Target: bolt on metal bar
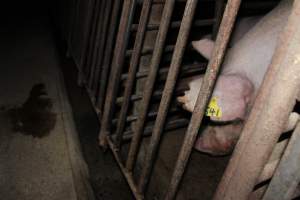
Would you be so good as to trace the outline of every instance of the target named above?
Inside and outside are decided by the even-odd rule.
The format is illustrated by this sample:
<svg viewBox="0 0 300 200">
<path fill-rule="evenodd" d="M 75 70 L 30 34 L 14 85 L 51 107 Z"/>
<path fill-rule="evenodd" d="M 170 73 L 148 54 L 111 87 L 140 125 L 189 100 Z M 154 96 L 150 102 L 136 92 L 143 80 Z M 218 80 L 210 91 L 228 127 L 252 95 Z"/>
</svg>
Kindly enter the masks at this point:
<svg viewBox="0 0 300 200">
<path fill-rule="evenodd" d="M 96 103 L 97 107 L 99 108 L 102 113 L 103 109 L 106 91 L 110 67 L 110 63 L 112 58 L 112 54 L 114 45 L 115 34 L 116 34 L 119 16 L 119 11 L 121 7 L 122 3 L 122 0 L 114 0 L 114 3 L 112 11 L 110 18 L 110 26 L 108 30 L 109 34 L 108 35 L 107 42 L 105 48 L 104 60 L 102 66 L 101 65 L 102 70 L 101 77 L 99 82 L 98 93 Z"/>
<path fill-rule="evenodd" d="M 286 150 L 281 160 L 279 165 L 276 170 L 274 175 L 262 200 L 290 200 L 296 189 L 300 181 L 300 159 L 299 155 L 300 151 L 300 122 L 293 133 Z"/>
<path fill-rule="evenodd" d="M 104 30 L 103 32 L 104 26 L 104 22 L 103 20 L 105 12 L 106 2 L 105 0 L 103 2 L 102 0 L 101 8 L 99 16 L 97 29 L 96 32 L 96 37 L 94 43 L 95 43 L 94 46 L 92 54 L 93 54 L 91 59 L 92 59 L 91 65 L 90 67 L 91 69 L 89 74 L 88 75 L 88 87 L 91 88 L 92 88 L 92 84 L 95 76 L 96 66 L 96 62 L 98 54 L 99 48 L 100 39 L 104 36 Z"/>
<path fill-rule="evenodd" d="M 115 144 L 117 148 L 120 148 L 126 120 L 126 116 L 128 111 L 129 106 L 133 88 L 140 59 L 143 46 L 144 39 L 145 37 L 146 29 L 152 5 L 152 0 L 145 0 L 142 7 L 138 30 L 136 37 L 132 56 L 130 61 L 130 65 L 128 73 L 128 77 L 126 81 L 126 85 L 121 110 L 119 116 L 116 132 L 116 139 Z"/>
<path fill-rule="evenodd" d="M 188 0 L 185 9 L 177 40 L 175 48 L 167 78 L 163 92 L 162 98 L 159 107 L 158 113 L 153 130 L 150 142 L 148 148 L 140 178 L 138 188 L 140 192 L 144 192 L 149 181 L 151 172 L 154 162 L 155 156 L 158 150 L 161 136 L 164 126 L 170 105 L 176 83 L 180 69 L 188 38 L 192 24 L 198 1 L 199 0 Z"/>
<path fill-rule="evenodd" d="M 300 12 L 300 1 L 294 1 L 294 8 L 286 26 L 278 41 L 277 47 L 273 56 L 272 60 L 249 117 L 246 123 L 239 141 L 222 179 L 215 194 L 214 200 L 225 199 L 247 199 L 262 171 L 283 129 L 295 103 L 300 83 L 300 58 L 300 46 L 299 48 L 300 34 L 299 18 Z M 285 3 L 291 3 L 291 1 L 282 1 Z"/>
<path fill-rule="evenodd" d="M 111 9 L 112 5 L 112 1 L 107 1 L 104 12 L 103 27 L 102 31 L 103 33 L 103 34 L 100 39 L 99 45 L 99 49 L 97 55 L 97 59 L 95 63 L 95 69 L 96 67 L 95 73 L 95 77 L 92 81 L 94 82 L 91 84 L 91 88 L 94 92 L 94 94 L 95 98 L 98 92 L 98 87 L 99 77 L 100 79 L 103 68 L 102 70 L 102 64 L 103 56 L 104 52 L 105 42 L 109 33 L 107 32 L 108 28 L 109 16 Z"/>
<path fill-rule="evenodd" d="M 230 36 L 241 2 L 241 0 L 229 0 L 227 4 L 216 41 L 215 47 L 213 51 L 212 58 L 208 64 L 208 68 L 204 77 L 203 85 L 202 85 L 197 99 L 195 108 L 190 121 L 178 158 L 171 180 L 170 184 L 167 191 L 165 199 L 168 200 L 174 199 L 180 182 L 182 178 L 184 172 L 195 141 L 204 115 L 207 104 L 209 100 L 221 65 Z"/>
<path fill-rule="evenodd" d="M 149 74 L 146 81 L 145 85 L 147 86 L 145 89 L 141 105 L 141 109 L 138 118 L 133 138 L 130 147 L 126 164 L 126 168 L 130 171 L 132 171 L 135 164 L 136 159 L 141 139 L 144 126 L 147 116 L 148 109 L 150 102 L 155 83 L 156 78 L 160 63 L 168 31 L 175 3 L 175 0 L 166 0 L 163 11 L 162 15 L 161 22 L 157 37 L 155 43 L 154 52 L 151 61 Z"/>
<path fill-rule="evenodd" d="M 107 147 L 106 139 L 106 135 L 108 135 L 110 131 L 110 125 L 112 117 L 112 113 L 114 113 L 115 103 L 116 98 L 119 86 L 120 78 L 124 62 L 125 54 L 128 42 L 130 32 L 130 28 L 132 23 L 137 0 L 125 0 L 123 5 L 123 9 L 122 11 L 120 24 L 115 47 L 113 59 L 111 67 L 111 72 L 106 95 L 104 110 L 103 116 L 101 122 L 101 127 L 99 136 L 100 144 L 103 148 Z"/>
</svg>

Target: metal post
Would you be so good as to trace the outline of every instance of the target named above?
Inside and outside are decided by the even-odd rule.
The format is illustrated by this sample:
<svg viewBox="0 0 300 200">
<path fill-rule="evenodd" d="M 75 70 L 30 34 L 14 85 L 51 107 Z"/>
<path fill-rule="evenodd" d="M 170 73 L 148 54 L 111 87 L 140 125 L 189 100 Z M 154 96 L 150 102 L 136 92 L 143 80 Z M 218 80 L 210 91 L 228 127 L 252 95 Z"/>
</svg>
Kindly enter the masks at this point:
<svg viewBox="0 0 300 200">
<path fill-rule="evenodd" d="M 130 26 L 131 26 L 134 14 L 136 3 L 137 0 L 125 0 L 123 6 L 123 7 L 116 44 L 115 46 L 114 55 L 111 67 L 111 72 L 107 90 L 104 109 L 103 117 L 101 123 L 101 128 L 99 138 L 100 145 L 104 148 L 107 148 L 106 137 L 110 131 L 110 126 L 112 115 L 114 111 L 115 105 L 115 101 L 119 86 L 121 71 L 122 71 L 125 55 L 125 53 L 129 37 L 130 31 Z"/>
<path fill-rule="evenodd" d="M 299 27 L 300 1 L 294 1 L 294 9 L 286 27 L 280 37 L 272 61 L 248 119 L 243 130 L 241 137 L 236 147 L 233 155 L 222 179 L 215 194 L 214 200 L 238 199 L 242 200 L 248 198 L 268 159 L 280 135 L 293 108 L 300 83 L 300 68 Z"/>
<path fill-rule="evenodd" d="M 152 56 L 149 74 L 145 83 L 147 87 L 145 89 L 141 105 L 141 108 L 136 126 L 133 137 L 130 147 L 126 164 L 126 168 L 130 171 L 132 171 L 134 165 L 136 160 L 137 155 L 143 130 L 147 115 L 147 113 L 151 98 L 156 78 L 157 73 L 162 55 L 164 48 L 165 41 L 167 36 L 168 29 L 170 24 L 173 11 L 175 2 L 175 0 L 167 0 L 164 6 L 163 14 L 162 19 L 157 37 L 155 44 L 153 58 Z"/>
<path fill-rule="evenodd" d="M 110 66 L 114 44 L 114 41 L 116 33 L 119 16 L 119 11 L 122 4 L 122 0 L 114 0 L 114 3 L 111 16 L 110 15 L 111 22 L 110 20 L 110 25 L 108 30 L 109 34 L 107 40 L 106 46 L 105 47 L 104 60 L 102 66 L 102 71 L 100 79 L 98 84 L 99 84 L 97 97 L 96 104 L 100 111 L 103 112 L 103 109 L 107 84 L 108 80 Z"/>
<path fill-rule="evenodd" d="M 128 77 L 126 81 L 126 85 L 121 110 L 118 121 L 116 133 L 117 137 L 116 138 L 116 144 L 117 148 L 120 148 L 123 133 L 125 126 L 125 122 L 129 106 L 133 88 L 140 59 L 141 53 L 143 46 L 143 42 L 145 37 L 146 29 L 151 9 L 152 4 L 152 0 L 145 0 L 142 7 L 139 25 L 135 41 L 133 53 L 131 58 L 129 71 L 128 73 Z"/>
<path fill-rule="evenodd" d="M 184 172 L 195 141 L 204 115 L 207 104 L 212 92 L 216 79 L 219 70 L 221 65 L 230 36 L 236 17 L 238 11 L 240 6 L 241 0 L 229 0 L 227 4 L 220 28 L 219 34 L 218 34 L 215 47 L 213 51 L 212 58 L 209 63 L 207 71 L 204 77 L 204 80 L 199 93 L 194 111 L 184 139 L 184 141 L 178 158 L 165 199 L 168 200 L 174 199 L 180 182 L 182 178 Z"/>
<path fill-rule="evenodd" d="M 147 151 L 139 183 L 139 191 L 144 192 L 150 178 L 150 174 L 154 161 L 154 159 L 158 149 L 161 136 L 164 126 L 170 105 L 177 79 L 180 70 L 181 64 L 191 27 L 198 1 L 199 0 L 188 0 L 185 9 L 177 40 L 170 67 L 165 86 L 163 92 L 162 98 L 160 103 L 158 113 L 153 130 L 152 135 Z"/>
</svg>

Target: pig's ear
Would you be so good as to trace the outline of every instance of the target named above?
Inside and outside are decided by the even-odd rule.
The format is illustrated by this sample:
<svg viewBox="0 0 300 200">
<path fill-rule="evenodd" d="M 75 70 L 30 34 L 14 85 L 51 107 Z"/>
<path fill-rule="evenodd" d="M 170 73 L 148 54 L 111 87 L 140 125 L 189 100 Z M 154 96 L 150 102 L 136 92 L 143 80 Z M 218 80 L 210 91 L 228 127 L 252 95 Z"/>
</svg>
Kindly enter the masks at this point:
<svg viewBox="0 0 300 200">
<path fill-rule="evenodd" d="M 249 107 L 252 102 L 253 98 L 253 84 L 245 77 L 237 75 L 221 75 L 218 79 L 213 93 L 213 97 L 217 98 L 216 103 L 218 107 L 221 111 L 221 115 L 218 117 L 211 117 L 212 120 L 219 121 L 230 121 L 240 119 L 245 120 Z"/>
<path fill-rule="evenodd" d="M 192 44 L 193 48 L 199 52 L 202 56 L 209 60 L 211 57 L 212 53 L 215 43 L 215 42 L 210 39 L 206 38 L 205 38 L 203 39 L 202 39 L 198 41 L 193 41 Z"/>
</svg>

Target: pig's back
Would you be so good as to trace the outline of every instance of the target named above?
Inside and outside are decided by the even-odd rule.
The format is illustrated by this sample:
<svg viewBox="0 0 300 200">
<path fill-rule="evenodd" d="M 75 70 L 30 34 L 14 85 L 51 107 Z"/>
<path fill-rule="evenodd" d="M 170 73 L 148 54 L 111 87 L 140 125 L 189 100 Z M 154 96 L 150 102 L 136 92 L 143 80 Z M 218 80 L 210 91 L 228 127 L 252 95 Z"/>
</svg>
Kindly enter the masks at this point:
<svg viewBox="0 0 300 200">
<path fill-rule="evenodd" d="M 222 70 L 222 74 L 242 74 L 248 77 L 248 78 L 254 85 L 256 90 L 258 89 L 262 81 L 266 71 L 268 67 L 271 62 L 273 54 L 275 50 L 278 38 L 281 32 L 284 28 L 289 16 L 292 6 L 293 0 L 283 0 L 279 5 L 259 21 L 251 30 L 246 33 L 244 37 L 237 42 L 231 49 L 229 49 L 226 57 L 224 63 Z"/>
</svg>

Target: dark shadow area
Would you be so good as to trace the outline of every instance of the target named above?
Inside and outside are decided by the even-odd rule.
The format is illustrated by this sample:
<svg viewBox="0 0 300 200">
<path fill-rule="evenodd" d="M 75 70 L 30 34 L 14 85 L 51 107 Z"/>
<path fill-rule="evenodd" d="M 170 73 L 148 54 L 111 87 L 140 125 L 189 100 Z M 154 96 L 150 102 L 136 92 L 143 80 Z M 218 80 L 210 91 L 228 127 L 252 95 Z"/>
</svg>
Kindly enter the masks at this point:
<svg viewBox="0 0 300 200">
<path fill-rule="evenodd" d="M 89 167 L 91 182 L 95 195 L 98 200 L 106 199 L 115 200 L 129 200 L 133 199 L 130 190 L 113 157 L 111 151 L 104 152 L 99 146 L 98 142 L 99 124 L 98 119 L 94 111 L 89 98 L 84 88 L 79 87 L 77 84 L 77 75 L 76 68 L 72 60 L 65 58 L 61 50 L 62 64 L 63 68 L 62 68 L 69 97 L 72 108 L 77 130 L 79 134 L 80 139 L 84 156 Z"/>
</svg>

